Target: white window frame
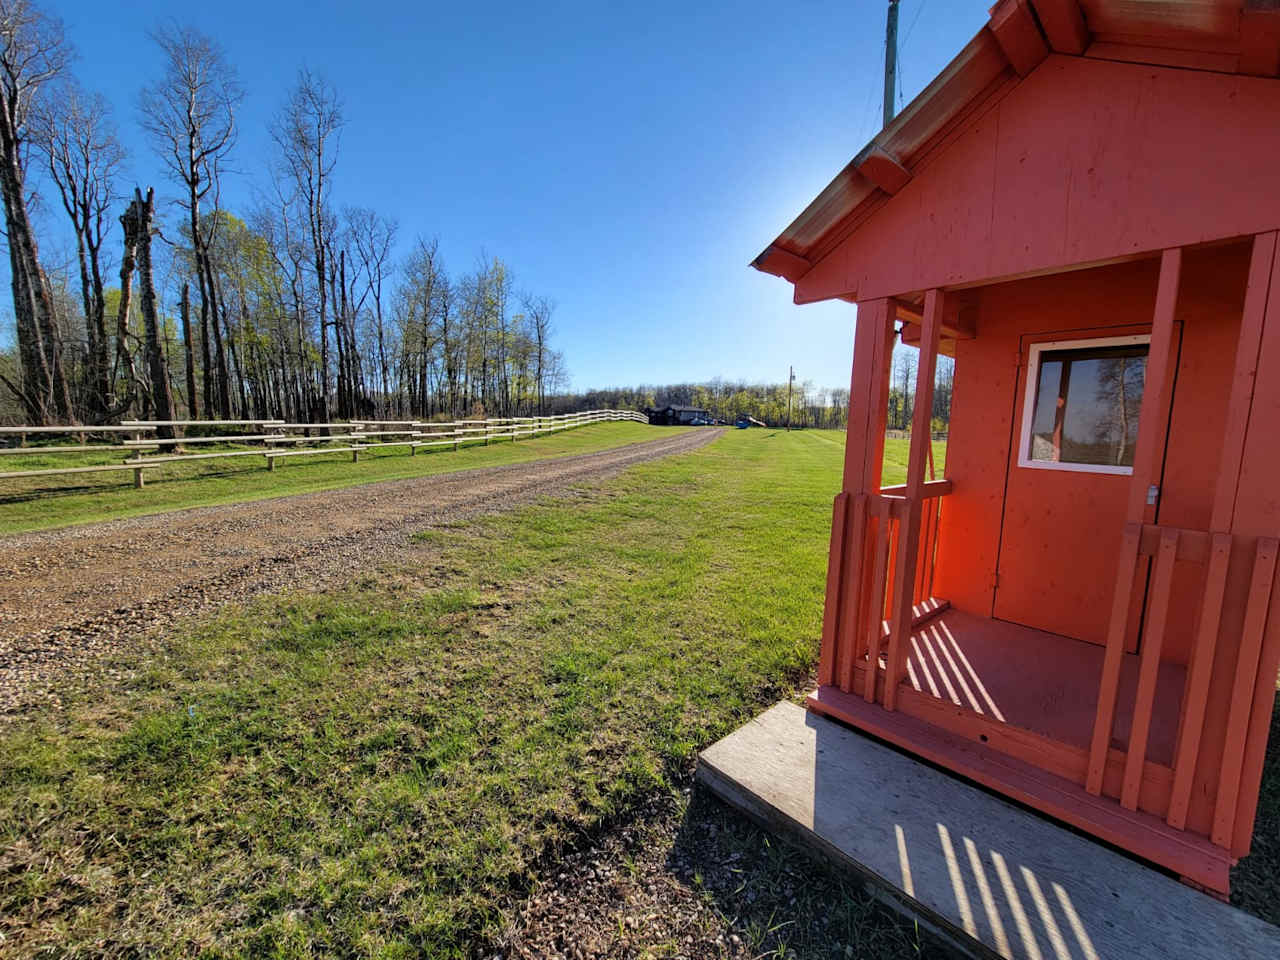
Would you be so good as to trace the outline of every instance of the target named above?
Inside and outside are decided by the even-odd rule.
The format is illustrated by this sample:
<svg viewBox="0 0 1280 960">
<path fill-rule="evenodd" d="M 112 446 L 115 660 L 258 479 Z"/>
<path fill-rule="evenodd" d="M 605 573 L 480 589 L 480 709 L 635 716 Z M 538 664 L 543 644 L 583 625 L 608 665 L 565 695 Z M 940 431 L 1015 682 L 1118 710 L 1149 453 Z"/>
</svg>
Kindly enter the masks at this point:
<svg viewBox="0 0 1280 960">
<path fill-rule="evenodd" d="M 1033 344 L 1029 348 L 1026 369 L 1024 395 L 1021 411 L 1021 427 L 1019 433 L 1018 466 L 1022 468 L 1116 475 L 1132 475 L 1133 467 L 1124 465 L 1116 466 L 1056 461 L 1034 460 L 1029 457 L 1029 452 L 1035 401 L 1038 388 L 1040 354 L 1047 351 L 1070 350 L 1084 350 L 1102 347 L 1149 345 L 1151 340 L 1150 334 L 1041 342 Z"/>
</svg>

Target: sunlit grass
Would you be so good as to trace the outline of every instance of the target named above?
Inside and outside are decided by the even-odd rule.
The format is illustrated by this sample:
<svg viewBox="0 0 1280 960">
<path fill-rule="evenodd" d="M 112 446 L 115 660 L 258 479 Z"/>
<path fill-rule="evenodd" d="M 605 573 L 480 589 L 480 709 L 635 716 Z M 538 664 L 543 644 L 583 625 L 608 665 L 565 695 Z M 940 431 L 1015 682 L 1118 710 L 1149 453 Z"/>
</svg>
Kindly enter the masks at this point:
<svg viewBox="0 0 1280 960">
<path fill-rule="evenodd" d="M 841 450 L 796 434 L 733 431 L 694 454 L 639 465 L 587 497 L 427 532 L 418 541 L 422 561 L 408 569 L 376 572 L 336 593 L 277 596 L 225 613 L 183 636 L 124 687 L 88 691 L 58 715 L 13 724 L 0 737 L 0 843 L 7 852 L 0 878 L 0 929 L 15 956 L 53 947 L 65 953 L 260 956 L 461 956 L 502 919 L 497 906 L 549 851 L 686 775 L 695 752 L 779 697 L 795 694 L 808 683 L 817 650 L 831 497 L 838 483 Z"/>
</svg>

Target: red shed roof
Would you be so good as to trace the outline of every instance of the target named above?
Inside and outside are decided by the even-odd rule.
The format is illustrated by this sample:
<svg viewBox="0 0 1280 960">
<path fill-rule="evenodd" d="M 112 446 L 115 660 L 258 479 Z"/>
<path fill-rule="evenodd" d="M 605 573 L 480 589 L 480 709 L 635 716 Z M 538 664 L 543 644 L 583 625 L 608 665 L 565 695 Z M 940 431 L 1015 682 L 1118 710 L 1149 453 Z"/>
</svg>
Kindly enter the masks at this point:
<svg viewBox="0 0 1280 960">
<path fill-rule="evenodd" d="M 876 135 L 786 229 L 752 262 L 753 267 L 795 282 L 854 231 L 867 217 L 912 179 L 914 173 L 971 114 L 1004 95 L 1052 53 L 1259 76 L 1280 75 L 1280 0 L 1000 0 L 991 10 L 990 20 L 958 55 L 893 121 Z"/>
</svg>

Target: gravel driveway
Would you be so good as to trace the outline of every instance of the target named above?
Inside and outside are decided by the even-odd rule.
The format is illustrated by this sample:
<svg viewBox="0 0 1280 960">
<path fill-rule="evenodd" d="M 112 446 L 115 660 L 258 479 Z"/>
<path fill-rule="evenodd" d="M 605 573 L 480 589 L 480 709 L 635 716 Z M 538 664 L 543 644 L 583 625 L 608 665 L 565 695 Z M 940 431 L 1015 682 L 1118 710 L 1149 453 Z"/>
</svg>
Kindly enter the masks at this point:
<svg viewBox="0 0 1280 960">
<path fill-rule="evenodd" d="M 59 677 L 67 670 L 81 672 L 103 653 L 117 649 L 176 619 L 258 594 L 304 585 L 311 587 L 340 580 L 407 550 L 409 534 L 425 527 L 515 507 L 545 496 L 565 495 L 573 485 L 611 476 L 634 464 L 697 449 L 722 433 L 707 428 L 589 454 L 380 483 L 242 504 L 223 505 L 26 534 L 0 540 L 0 717 L 41 701 L 56 704 Z"/>
</svg>

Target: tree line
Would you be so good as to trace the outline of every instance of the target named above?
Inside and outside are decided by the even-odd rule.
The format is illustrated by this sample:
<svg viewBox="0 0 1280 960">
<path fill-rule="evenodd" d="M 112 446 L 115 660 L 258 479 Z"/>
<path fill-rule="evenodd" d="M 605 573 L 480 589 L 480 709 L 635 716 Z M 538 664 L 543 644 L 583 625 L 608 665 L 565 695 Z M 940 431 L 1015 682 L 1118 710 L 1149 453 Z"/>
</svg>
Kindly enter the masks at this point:
<svg viewBox="0 0 1280 960">
<path fill-rule="evenodd" d="M 654 410 L 673 405 L 705 409 L 717 420 L 730 423 L 745 414 L 772 427 L 793 426 L 822 429 L 843 429 L 847 427 L 849 394 L 847 389 L 817 387 L 808 379 L 792 384 L 789 400 L 787 383 L 753 383 L 715 379 L 707 382 L 597 389 L 551 397 L 548 402 L 550 411 L 557 414 L 599 408 Z M 900 346 L 894 354 L 886 424 L 888 430 L 909 430 L 912 422 L 918 350 Z M 942 355 L 938 359 L 933 406 L 932 432 L 945 435 L 949 425 L 955 361 Z"/>
<path fill-rule="evenodd" d="M 338 204 L 332 186 L 345 119 L 340 95 L 320 76 L 301 69 L 270 125 L 274 154 L 258 173 L 260 198 L 248 210 L 230 211 L 220 202 L 235 153 L 243 93 L 234 66 L 214 39 L 176 23 L 152 31 L 163 68 L 138 90 L 136 134 L 166 169 L 169 194 L 122 188 L 127 149 L 108 103 L 72 77 L 73 48 L 60 21 L 25 0 L 0 0 L 0 175 L 13 295 L 14 348 L 0 353 L 0 416 L 33 424 L 104 424 L 124 417 L 249 419 L 271 417 L 299 423 L 354 418 L 420 418 L 543 413 L 568 380 L 562 355 L 551 346 L 554 301 L 519 289 L 509 266 L 497 257 L 481 256 L 471 271 L 450 273 L 434 239 L 419 236 L 397 257 L 399 224 L 377 210 Z M 69 266 L 50 270 L 42 260 L 31 211 L 38 202 L 55 211 L 75 243 Z"/>
</svg>

